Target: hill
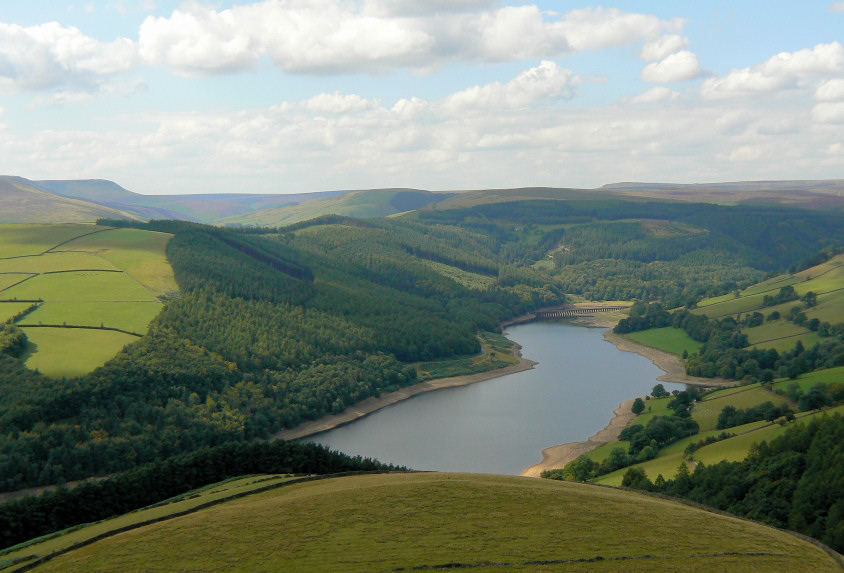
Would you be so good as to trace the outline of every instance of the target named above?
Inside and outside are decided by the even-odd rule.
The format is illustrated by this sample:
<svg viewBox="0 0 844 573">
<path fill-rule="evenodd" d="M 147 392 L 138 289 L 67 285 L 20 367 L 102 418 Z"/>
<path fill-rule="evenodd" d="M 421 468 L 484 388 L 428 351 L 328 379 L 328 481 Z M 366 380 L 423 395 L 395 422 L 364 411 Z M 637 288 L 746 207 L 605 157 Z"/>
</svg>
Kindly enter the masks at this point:
<svg viewBox="0 0 844 573">
<path fill-rule="evenodd" d="M 353 476 L 296 483 L 279 482 L 275 488 L 114 535 L 59 556 L 33 569 L 39 571 L 185 570 L 402 571 L 448 568 L 475 568 L 489 571 L 532 570 L 636 571 L 678 569 L 697 571 L 795 570 L 840 571 L 840 564 L 823 549 L 791 534 L 737 518 L 623 490 L 526 478 L 461 474 L 386 474 Z M 98 529 L 108 529 L 108 521 Z"/>
<path fill-rule="evenodd" d="M 454 195 L 449 193 L 435 193 L 427 191 L 411 189 L 375 189 L 349 192 L 337 197 L 315 198 L 293 205 L 263 209 L 243 215 L 221 219 L 221 223 L 233 225 L 254 225 L 275 227 L 288 225 L 330 214 L 364 218 L 373 217 L 384 217 L 418 209 L 440 202 Z"/>
<path fill-rule="evenodd" d="M 783 274 L 731 294 L 700 300 L 692 312 L 714 318 L 729 316 L 744 317 L 745 330 L 749 344 L 761 348 L 771 348 L 781 351 L 790 350 L 799 340 L 807 348 L 822 340 L 830 325 L 844 322 L 844 254 L 839 254 L 824 262 L 796 273 Z M 797 312 L 791 312 L 797 306 Z"/>
<path fill-rule="evenodd" d="M 92 222 L 99 218 L 126 219 L 140 220 L 139 216 L 132 212 L 78 199 L 59 196 L 41 188 L 32 182 L 19 177 L 0 176 L 0 223 L 48 223 L 71 222 Z"/>
<path fill-rule="evenodd" d="M 844 180 L 820 180 L 816 181 L 796 180 L 794 181 L 754 181 L 696 184 L 634 183 L 619 183 L 602 186 L 600 190 L 631 197 L 640 197 L 670 199 L 692 202 L 709 202 L 727 205 L 750 204 L 772 204 L 795 206 L 804 208 L 844 210 Z"/>
<path fill-rule="evenodd" d="M 223 194 L 163 195 L 143 195 L 131 192 L 111 181 L 99 180 L 45 180 L 34 183 L 40 187 L 61 196 L 80 199 L 131 212 L 144 219 L 175 219 L 211 223 L 229 217 L 243 215 L 259 210 L 282 205 L 293 205 L 306 201 L 341 195 L 346 191 L 296 194 L 243 194 L 239 193 Z"/>
</svg>

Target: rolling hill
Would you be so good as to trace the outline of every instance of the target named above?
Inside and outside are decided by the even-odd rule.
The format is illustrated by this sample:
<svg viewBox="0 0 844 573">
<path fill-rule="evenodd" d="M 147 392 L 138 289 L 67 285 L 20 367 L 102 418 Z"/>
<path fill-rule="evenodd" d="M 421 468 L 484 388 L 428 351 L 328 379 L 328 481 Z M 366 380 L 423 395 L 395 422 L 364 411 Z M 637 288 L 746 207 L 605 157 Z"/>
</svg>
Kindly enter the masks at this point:
<svg viewBox="0 0 844 573">
<path fill-rule="evenodd" d="M 312 199 L 293 205 L 262 209 L 248 214 L 220 219 L 221 223 L 232 225 L 252 225 L 276 227 L 288 225 L 330 214 L 365 218 L 370 217 L 384 217 L 423 208 L 447 199 L 454 194 L 448 193 L 435 193 L 427 191 L 411 189 L 375 189 L 349 192 L 337 197 Z"/>
<path fill-rule="evenodd" d="M 20 177 L 0 176 L 0 223 L 52 223 L 75 222 L 91 222 L 99 218 L 126 219 L 141 220 L 140 216 L 135 213 L 122 209 L 110 207 L 99 203 L 73 198 L 59 196 L 41 188 L 34 183 Z"/>
<path fill-rule="evenodd" d="M 311 571 L 402 571 L 468 568 L 486 571 L 654 571 L 659 570 L 720 571 L 841 571 L 841 565 L 824 549 L 791 534 L 742 519 L 628 491 L 579 484 L 503 476 L 434 473 L 364 475 L 306 481 L 276 479 L 276 487 L 178 516 L 181 502 L 158 510 L 160 521 L 135 529 L 123 517 L 97 526 L 102 539 L 61 554 L 29 570 L 38 571 L 190 570 Z M 43 555 L 63 544 L 60 537 L 6 556 Z M 209 497 L 241 482 L 199 492 Z M 84 528 L 69 535 L 85 538 Z"/>
</svg>

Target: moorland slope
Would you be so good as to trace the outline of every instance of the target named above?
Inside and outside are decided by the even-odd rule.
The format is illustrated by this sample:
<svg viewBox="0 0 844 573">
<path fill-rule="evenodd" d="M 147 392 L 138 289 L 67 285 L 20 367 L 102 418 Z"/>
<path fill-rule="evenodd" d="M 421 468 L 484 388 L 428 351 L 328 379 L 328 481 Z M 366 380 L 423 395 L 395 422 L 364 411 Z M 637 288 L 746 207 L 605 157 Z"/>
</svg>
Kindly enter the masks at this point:
<svg viewBox="0 0 844 573">
<path fill-rule="evenodd" d="M 488 571 L 654 571 L 658 570 L 719 571 L 841 571 L 834 557 L 819 547 L 783 531 L 671 501 L 617 489 L 516 477 L 434 473 L 362 475 L 290 484 L 108 537 L 67 553 L 33 569 L 39 571 L 190 570 L 309 571 L 400 571 L 466 568 Z"/>
</svg>

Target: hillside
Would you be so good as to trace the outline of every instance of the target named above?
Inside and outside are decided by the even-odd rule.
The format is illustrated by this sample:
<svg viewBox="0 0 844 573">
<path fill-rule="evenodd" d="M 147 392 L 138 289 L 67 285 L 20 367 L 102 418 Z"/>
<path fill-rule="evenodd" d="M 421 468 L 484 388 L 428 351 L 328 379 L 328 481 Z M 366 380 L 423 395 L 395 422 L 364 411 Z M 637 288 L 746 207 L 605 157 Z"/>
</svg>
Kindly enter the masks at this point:
<svg viewBox="0 0 844 573">
<path fill-rule="evenodd" d="M 751 522 L 628 491 L 524 478 L 462 474 L 390 474 L 354 476 L 289 484 L 278 482 L 279 487 L 109 537 L 55 558 L 31 570 L 37 571 L 192 570 L 397 571 L 474 567 L 486 571 L 532 570 L 633 571 L 679 569 L 690 571 L 802 570 L 839 571 L 841 566 L 821 548 L 789 534 Z M 45 552 L 34 545 L 28 552 Z M 60 538 L 46 543 L 55 548 Z"/>
<path fill-rule="evenodd" d="M 46 180 L 34 182 L 39 187 L 61 196 L 80 199 L 131 212 L 145 219 L 175 219 L 211 223 L 229 217 L 247 214 L 258 210 L 285 205 L 294 205 L 300 202 L 342 195 L 344 191 L 297 194 L 255 194 L 241 193 L 219 194 L 165 195 L 143 195 L 129 191 L 111 181 L 97 180 Z"/>
<path fill-rule="evenodd" d="M 129 211 L 114 208 L 93 202 L 56 195 L 36 186 L 33 182 L 17 177 L 0 176 L 0 223 L 49 223 L 72 222 L 92 222 L 98 218 L 129 219 L 140 220 L 139 216 Z"/>
<path fill-rule="evenodd" d="M 799 340 L 807 348 L 822 340 L 822 336 L 831 325 L 844 322 L 844 254 L 839 254 L 822 263 L 799 272 L 779 275 L 735 293 L 701 300 L 691 312 L 713 318 L 721 318 L 727 316 L 743 316 L 746 326 L 743 332 L 747 335 L 750 345 L 762 348 L 772 348 L 781 352 L 792 348 Z M 797 313 L 791 314 L 794 307 L 798 309 Z M 806 303 L 808 295 L 811 304 Z"/>
<path fill-rule="evenodd" d="M 750 204 L 775 204 L 815 209 L 832 209 L 840 211 L 844 208 L 844 180 L 820 180 L 816 181 L 756 181 L 692 184 L 638 183 L 619 183 L 602 186 L 600 190 L 631 197 L 640 197 L 670 199 L 692 202 L 709 202 L 727 205 Z"/>
<path fill-rule="evenodd" d="M 220 219 L 221 223 L 232 225 L 254 225 L 275 227 L 288 225 L 330 214 L 349 216 L 362 218 L 375 217 L 384 217 L 422 208 L 445 200 L 454 194 L 440 193 L 410 189 L 377 189 L 371 190 L 349 192 L 338 197 L 318 198 L 310 199 L 294 205 L 262 209 L 248 214 Z"/>
</svg>

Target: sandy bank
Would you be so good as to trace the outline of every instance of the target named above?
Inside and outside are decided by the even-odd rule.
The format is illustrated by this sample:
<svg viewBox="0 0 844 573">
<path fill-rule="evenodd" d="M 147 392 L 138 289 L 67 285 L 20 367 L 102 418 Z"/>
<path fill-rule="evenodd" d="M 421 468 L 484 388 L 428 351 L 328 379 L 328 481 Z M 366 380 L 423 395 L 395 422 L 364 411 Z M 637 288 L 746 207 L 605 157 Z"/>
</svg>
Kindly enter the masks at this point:
<svg viewBox="0 0 844 573">
<path fill-rule="evenodd" d="M 621 430 L 636 416 L 632 412 L 632 406 L 634 398 L 621 403 L 614 413 L 613 417 L 605 428 L 590 437 L 584 442 L 574 442 L 550 447 L 542 450 L 543 460 L 539 463 L 529 467 L 522 472 L 521 476 L 532 477 L 539 477 L 542 471 L 564 467 L 568 463 L 600 446 L 617 440 Z"/>
<path fill-rule="evenodd" d="M 584 442 L 575 442 L 549 447 L 542 451 L 543 461 L 527 468 L 521 475 L 529 477 L 539 477 L 542 471 L 561 468 L 578 457 L 604 444 L 617 441 L 620 433 L 635 416 L 631 410 L 634 399 L 623 402 L 614 412 L 614 416 L 605 428 Z M 640 344 L 616 334 L 609 330 L 603 335 L 605 340 L 614 344 L 619 350 L 637 353 L 649 359 L 665 373 L 657 379 L 662 381 L 709 387 L 726 386 L 734 386 L 736 382 L 718 378 L 714 379 L 694 377 L 686 374 L 682 360 L 673 354 Z"/>
<path fill-rule="evenodd" d="M 294 428 L 280 431 L 272 436 L 273 439 L 281 439 L 292 440 L 309 436 L 347 424 L 383 408 L 422 393 L 441 389 L 468 385 L 531 369 L 538 363 L 525 358 L 521 354 L 521 347 L 514 342 L 513 350 L 519 362 L 511 366 L 474 374 L 437 379 L 418 383 L 389 393 L 385 393 L 378 397 L 371 397 L 351 406 L 339 414 L 326 416 L 319 419 L 301 424 Z"/>
</svg>

